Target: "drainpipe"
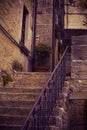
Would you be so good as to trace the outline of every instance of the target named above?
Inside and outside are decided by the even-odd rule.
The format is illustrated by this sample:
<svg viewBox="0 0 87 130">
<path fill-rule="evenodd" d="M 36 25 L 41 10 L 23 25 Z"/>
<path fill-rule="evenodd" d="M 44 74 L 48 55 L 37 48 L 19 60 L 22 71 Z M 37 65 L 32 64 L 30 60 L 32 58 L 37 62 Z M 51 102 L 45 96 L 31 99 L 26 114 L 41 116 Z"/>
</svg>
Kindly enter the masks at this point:
<svg viewBox="0 0 87 130">
<path fill-rule="evenodd" d="M 51 67 L 52 71 L 53 71 L 53 70 L 55 66 L 54 67 L 55 61 L 55 53 L 54 55 L 55 51 L 55 0 L 53 0 L 53 12 L 52 25 L 52 47 L 53 51 L 52 58 L 52 69 Z"/>
<path fill-rule="evenodd" d="M 32 42 L 32 71 L 34 71 L 35 65 L 35 49 L 36 35 L 36 24 L 37 10 L 37 0 L 34 0 L 34 5 L 33 18 L 33 34 L 32 39 L 33 37 Z"/>
<path fill-rule="evenodd" d="M 59 24 L 61 29 L 61 38 L 63 43 L 64 50 L 66 48 L 66 45 L 65 45 L 65 34 L 64 34 L 64 0 L 62 0 L 63 3 L 62 3 L 62 5 L 61 5 L 61 0 L 59 0 L 59 15 L 57 11 L 57 15 L 58 15 L 58 21 L 59 21 Z M 61 8 L 62 8 L 62 10 L 63 12 L 61 12 Z M 63 6 L 61 7 L 61 6 Z"/>
</svg>

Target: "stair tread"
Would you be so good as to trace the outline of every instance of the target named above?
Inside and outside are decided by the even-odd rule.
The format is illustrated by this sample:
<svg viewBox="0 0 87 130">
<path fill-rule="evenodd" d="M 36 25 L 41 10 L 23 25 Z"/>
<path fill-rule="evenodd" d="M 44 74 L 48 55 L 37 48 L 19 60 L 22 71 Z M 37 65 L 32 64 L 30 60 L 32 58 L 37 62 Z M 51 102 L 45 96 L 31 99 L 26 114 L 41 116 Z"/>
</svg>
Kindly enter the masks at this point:
<svg viewBox="0 0 87 130">
<path fill-rule="evenodd" d="M 26 118 L 27 117 L 20 117 L 22 116 L 18 117 L 13 117 L 15 116 L 11 117 L 13 116 L 7 116 L 3 117 L 5 116 L 0 116 L 0 124 L 9 124 L 16 125 L 14 124 L 21 125 L 22 125 Z"/>
<path fill-rule="evenodd" d="M 3 117 L 14 118 L 26 118 L 26 115 L 16 115 L 4 114 L 0 114 L 0 118 L 1 117 L 5 118 Z"/>
<path fill-rule="evenodd" d="M 32 98 L 30 99 L 16 99 L 18 100 L 14 99 L 9 99 L 5 98 L 7 99 L 0 99 L 0 101 L 13 101 L 11 102 L 15 101 L 13 102 L 18 101 L 23 101 L 30 102 L 34 102 L 36 100 Z"/>
<path fill-rule="evenodd" d="M 23 107 L 21 106 L 27 107 L 28 106 L 29 107 L 33 105 L 35 101 L 34 100 L 32 101 L 27 100 L 29 101 L 24 101 L 12 100 L 14 101 L 10 100 L 0 100 L 0 106 L 4 106 L 5 108 L 5 106 L 10 107 L 21 107 L 19 106 Z"/>
<path fill-rule="evenodd" d="M 7 124 L 3 123 L 5 124 L 0 124 L 0 126 L 9 126 L 16 127 L 20 127 L 22 126 L 18 124 L 14 125 L 16 124 Z"/>
<path fill-rule="evenodd" d="M 7 92 L 3 91 L 5 92 L 0 92 L 0 97 L 2 93 L 2 95 L 8 95 L 6 94 L 11 95 L 25 95 L 23 94 L 28 95 L 38 95 L 38 93 L 36 92 L 24 92 L 26 93 L 22 92 L 18 93 L 20 92 L 14 92 L 12 93 L 8 91 L 9 92 Z"/>
<path fill-rule="evenodd" d="M 70 98 L 71 99 L 87 99 L 87 92 L 73 92 Z"/>
<path fill-rule="evenodd" d="M 29 112 L 32 108 L 32 106 L 28 107 L 4 107 L 0 106 L 0 114 L 4 114 L 2 115 L 6 114 L 13 115 L 19 114 L 17 115 L 25 115 L 29 113 Z"/>
<path fill-rule="evenodd" d="M 11 109 L 15 109 L 13 110 L 18 109 L 23 109 L 24 111 L 24 109 L 28 110 L 30 108 L 28 107 L 12 107 L 4 106 L 0 106 L 0 108 L 6 109 L 4 108 Z"/>
</svg>

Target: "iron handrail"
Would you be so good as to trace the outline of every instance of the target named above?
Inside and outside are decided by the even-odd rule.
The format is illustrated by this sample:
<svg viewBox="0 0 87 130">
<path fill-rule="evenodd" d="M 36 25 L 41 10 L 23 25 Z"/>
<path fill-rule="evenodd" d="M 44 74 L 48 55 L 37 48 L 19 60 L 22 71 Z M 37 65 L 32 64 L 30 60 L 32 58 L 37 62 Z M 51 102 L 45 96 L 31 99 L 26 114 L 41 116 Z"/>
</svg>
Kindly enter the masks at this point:
<svg viewBox="0 0 87 130">
<path fill-rule="evenodd" d="M 40 125 L 43 125 L 44 128 L 42 129 L 44 130 L 44 129 L 46 126 L 47 120 L 49 120 L 50 115 L 53 109 L 57 99 L 59 99 L 59 95 L 61 90 L 64 85 L 65 78 L 66 76 L 65 63 L 65 59 L 68 48 L 67 46 L 66 48 L 60 59 L 60 60 L 56 66 L 49 79 L 45 85 L 41 92 L 32 109 L 27 117 L 27 118 L 24 123 L 24 124 L 21 129 L 22 130 L 39 130 L 42 126 Z M 52 105 L 48 103 L 51 103 L 52 101 Z M 53 95 L 50 94 L 53 93 Z M 45 110 L 43 110 L 44 107 Z M 53 86 L 50 85 L 52 84 Z M 42 111 L 41 109 L 42 108 Z M 46 111 L 47 110 L 49 111 Z M 32 118 L 34 119 L 31 119 Z M 42 121 L 43 120 L 45 121 Z"/>
</svg>

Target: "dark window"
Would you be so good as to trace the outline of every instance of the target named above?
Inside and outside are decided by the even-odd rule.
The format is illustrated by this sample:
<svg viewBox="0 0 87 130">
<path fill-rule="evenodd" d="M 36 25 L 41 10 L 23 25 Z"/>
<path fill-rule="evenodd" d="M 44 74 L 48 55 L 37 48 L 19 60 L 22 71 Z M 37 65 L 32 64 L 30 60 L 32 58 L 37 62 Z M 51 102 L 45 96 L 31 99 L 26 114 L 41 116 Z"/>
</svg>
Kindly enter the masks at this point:
<svg viewBox="0 0 87 130">
<path fill-rule="evenodd" d="M 22 25 L 22 33 L 21 40 L 21 44 L 24 45 L 25 39 L 25 35 L 26 23 L 28 13 L 29 13 L 26 7 L 24 6 L 23 10 L 23 14 Z"/>
</svg>

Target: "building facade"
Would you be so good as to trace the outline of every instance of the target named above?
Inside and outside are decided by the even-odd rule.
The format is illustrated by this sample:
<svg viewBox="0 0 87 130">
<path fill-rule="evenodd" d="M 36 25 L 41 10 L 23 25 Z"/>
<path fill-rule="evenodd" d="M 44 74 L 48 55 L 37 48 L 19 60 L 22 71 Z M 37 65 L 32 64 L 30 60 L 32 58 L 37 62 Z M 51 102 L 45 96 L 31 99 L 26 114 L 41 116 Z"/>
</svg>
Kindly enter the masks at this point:
<svg viewBox="0 0 87 130">
<path fill-rule="evenodd" d="M 0 3 L 0 47 L 0 69 L 6 70 L 10 72 L 12 71 L 12 66 L 14 66 L 14 68 L 18 70 L 22 69 L 22 71 L 29 71 L 31 64 L 31 58 L 30 54 L 32 43 L 32 32 L 33 24 L 32 26 L 33 12 L 33 2 L 30 0 L 17 0 L 13 1 L 9 0 L 1 0 Z"/>
</svg>

